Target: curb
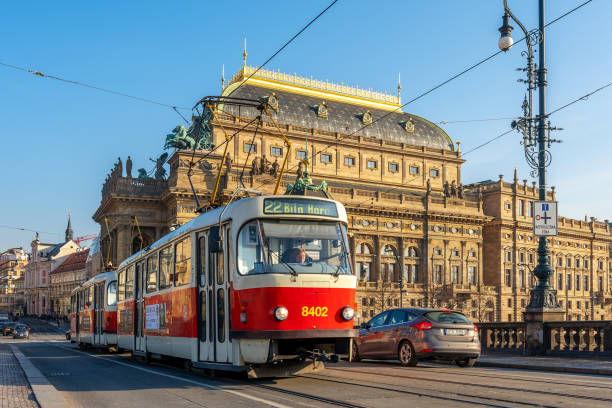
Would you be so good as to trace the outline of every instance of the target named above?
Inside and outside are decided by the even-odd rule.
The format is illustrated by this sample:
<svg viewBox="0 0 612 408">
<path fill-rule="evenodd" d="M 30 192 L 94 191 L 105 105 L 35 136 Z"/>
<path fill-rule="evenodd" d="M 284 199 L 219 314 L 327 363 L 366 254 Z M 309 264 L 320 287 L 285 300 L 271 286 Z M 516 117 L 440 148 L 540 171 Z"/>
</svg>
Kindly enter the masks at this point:
<svg viewBox="0 0 612 408">
<path fill-rule="evenodd" d="M 10 345 L 11 350 L 18 361 L 27 378 L 38 403 L 41 408 L 65 408 L 68 403 L 64 400 L 56 389 L 47 379 L 30 361 L 16 346 Z"/>
<path fill-rule="evenodd" d="M 612 370 L 608 369 L 587 368 L 573 367 L 542 366 L 535 365 L 507 363 L 483 362 L 477 360 L 474 366 L 485 367 L 492 367 L 507 368 L 527 370 L 543 371 L 567 373 L 589 374 L 598 375 L 603 375 L 612 376 Z"/>
</svg>

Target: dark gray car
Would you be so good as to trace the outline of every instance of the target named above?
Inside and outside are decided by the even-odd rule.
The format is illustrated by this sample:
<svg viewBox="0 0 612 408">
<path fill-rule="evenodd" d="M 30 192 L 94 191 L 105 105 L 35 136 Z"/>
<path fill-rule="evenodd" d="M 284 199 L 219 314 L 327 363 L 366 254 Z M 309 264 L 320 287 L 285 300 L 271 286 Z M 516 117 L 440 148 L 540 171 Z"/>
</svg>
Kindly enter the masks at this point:
<svg viewBox="0 0 612 408">
<path fill-rule="evenodd" d="M 465 315 L 459 312 L 447 310 L 431 309 L 402 308 L 389 310 L 381 313 L 362 325 L 353 348 L 353 361 L 363 358 L 380 359 L 399 359 L 403 365 L 415 366 L 419 360 L 448 360 L 453 361 L 461 367 L 471 367 L 480 355 L 480 344 L 476 328 Z"/>
</svg>

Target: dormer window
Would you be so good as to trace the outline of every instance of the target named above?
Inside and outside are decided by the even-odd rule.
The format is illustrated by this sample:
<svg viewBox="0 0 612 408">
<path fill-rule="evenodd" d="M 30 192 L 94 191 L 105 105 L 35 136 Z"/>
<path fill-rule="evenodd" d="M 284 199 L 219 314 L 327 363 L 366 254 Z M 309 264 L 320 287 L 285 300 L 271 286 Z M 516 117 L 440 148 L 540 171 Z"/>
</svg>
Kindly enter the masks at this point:
<svg viewBox="0 0 612 408">
<path fill-rule="evenodd" d="M 316 112 L 318 117 L 323 118 L 328 118 L 328 111 L 326 103 L 323 101 L 321 104 L 316 107 Z"/>
</svg>

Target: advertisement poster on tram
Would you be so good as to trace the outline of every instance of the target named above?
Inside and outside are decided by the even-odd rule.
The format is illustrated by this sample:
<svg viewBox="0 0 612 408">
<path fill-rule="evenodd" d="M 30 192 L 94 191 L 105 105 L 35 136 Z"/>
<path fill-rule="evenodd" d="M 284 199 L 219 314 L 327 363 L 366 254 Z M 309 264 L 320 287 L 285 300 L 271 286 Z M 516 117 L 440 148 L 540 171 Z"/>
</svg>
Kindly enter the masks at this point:
<svg viewBox="0 0 612 408">
<path fill-rule="evenodd" d="M 146 305 L 145 310 L 145 330 L 158 330 L 166 328 L 166 304 L 164 303 L 158 304 Z"/>
</svg>

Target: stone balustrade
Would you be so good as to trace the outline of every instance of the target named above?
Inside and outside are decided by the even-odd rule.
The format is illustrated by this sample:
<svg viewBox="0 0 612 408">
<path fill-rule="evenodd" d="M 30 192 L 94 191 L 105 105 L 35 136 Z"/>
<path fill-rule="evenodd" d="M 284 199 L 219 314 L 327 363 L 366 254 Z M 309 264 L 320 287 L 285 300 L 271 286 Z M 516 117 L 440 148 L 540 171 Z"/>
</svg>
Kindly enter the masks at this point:
<svg viewBox="0 0 612 408">
<path fill-rule="evenodd" d="M 526 326 L 524 322 L 502 322 L 498 323 L 476 323 L 481 343 L 481 348 L 483 352 L 500 352 L 523 353 L 525 348 L 525 334 Z"/>
<path fill-rule="evenodd" d="M 112 177 L 105 182 L 102 189 L 102 196 L 103 198 L 112 193 L 130 195 L 157 195 L 166 189 L 167 181 L 145 178 Z"/>
<path fill-rule="evenodd" d="M 612 356 L 612 321 L 557 321 L 557 322 L 543 322 L 543 344 L 546 355 L 584 356 L 589 355 Z M 477 323 L 481 346 L 483 352 L 525 353 L 526 322 L 501 322 L 499 323 Z"/>
</svg>

